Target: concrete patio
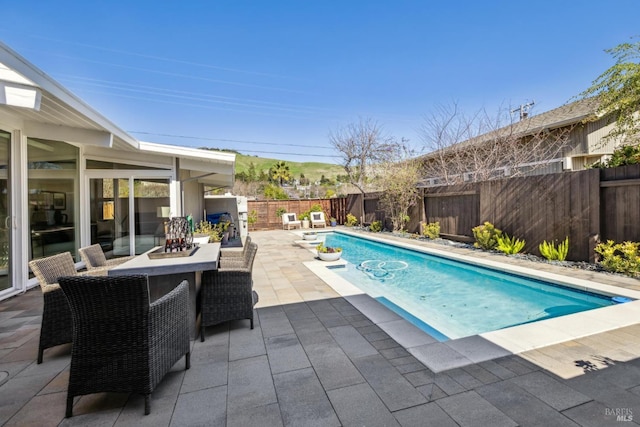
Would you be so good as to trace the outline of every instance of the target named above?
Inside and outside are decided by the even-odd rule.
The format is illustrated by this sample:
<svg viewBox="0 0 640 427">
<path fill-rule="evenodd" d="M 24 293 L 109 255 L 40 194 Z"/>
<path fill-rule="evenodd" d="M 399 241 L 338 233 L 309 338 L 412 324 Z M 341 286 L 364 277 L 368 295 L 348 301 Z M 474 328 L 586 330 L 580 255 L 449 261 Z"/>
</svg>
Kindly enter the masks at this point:
<svg viewBox="0 0 640 427">
<path fill-rule="evenodd" d="M 410 339 L 404 330 L 385 331 L 379 326 L 380 318 L 391 315 L 366 296 L 342 297 L 302 263 L 312 260 L 311 252 L 295 244 L 296 234 L 280 230 L 250 233 L 259 247 L 254 269 L 254 284 L 260 298 L 254 330 L 249 329 L 247 320 L 207 328 L 206 342 L 193 341 L 191 369 L 184 371 L 184 360 L 178 362 L 151 396 L 151 414 L 146 417 L 141 396 L 104 393 L 77 398 L 72 419 L 64 419 L 70 352 L 70 344 L 46 350 L 43 365 L 35 364 L 43 298 L 38 288 L 0 303 L 0 424 L 10 426 L 49 426 L 60 425 L 141 426 L 278 426 L 283 425 L 316 426 L 514 426 L 518 425 L 563 426 L 601 426 L 640 421 L 640 322 L 638 317 L 627 326 L 515 354 L 489 346 L 476 337 L 432 344 L 430 368 L 408 352 L 405 341 Z M 637 280 L 540 264 L 538 268 L 634 289 L 640 288 Z M 528 263 L 524 261 L 496 257 L 500 262 Z M 470 256 L 492 256 L 468 250 Z M 450 249 L 462 253 L 465 249 Z"/>
</svg>

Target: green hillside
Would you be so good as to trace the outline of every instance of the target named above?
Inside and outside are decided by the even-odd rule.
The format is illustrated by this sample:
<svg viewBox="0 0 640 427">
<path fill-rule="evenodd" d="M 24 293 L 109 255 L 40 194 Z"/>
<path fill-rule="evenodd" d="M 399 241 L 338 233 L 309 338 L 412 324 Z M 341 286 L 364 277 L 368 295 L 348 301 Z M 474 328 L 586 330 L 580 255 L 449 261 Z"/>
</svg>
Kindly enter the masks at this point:
<svg viewBox="0 0 640 427">
<path fill-rule="evenodd" d="M 288 165 L 292 175 L 295 178 L 299 178 L 301 173 L 312 181 L 320 180 L 322 175 L 329 179 L 334 179 L 338 175 L 346 175 L 343 166 L 333 164 L 316 162 L 300 162 L 284 161 Z M 266 172 L 275 164 L 281 160 L 277 159 L 265 158 L 236 154 L 236 173 L 247 172 L 252 161 L 255 166 L 257 174 L 262 170 Z"/>
</svg>

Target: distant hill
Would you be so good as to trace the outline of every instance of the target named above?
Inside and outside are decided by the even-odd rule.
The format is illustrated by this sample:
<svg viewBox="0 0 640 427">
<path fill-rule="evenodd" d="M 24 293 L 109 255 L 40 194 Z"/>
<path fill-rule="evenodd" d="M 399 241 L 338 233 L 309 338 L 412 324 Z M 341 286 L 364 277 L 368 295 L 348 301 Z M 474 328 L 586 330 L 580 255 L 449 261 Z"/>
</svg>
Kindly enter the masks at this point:
<svg viewBox="0 0 640 427">
<path fill-rule="evenodd" d="M 319 181 L 322 175 L 329 179 L 335 179 L 337 175 L 345 175 L 344 168 L 339 165 L 317 162 L 294 162 L 285 160 L 286 165 L 288 165 L 291 173 L 294 178 L 299 178 L 301 173 L 312 181 Z M 275 164 L 282 160 L 276 159 L 266 158 L 244 155 L 236 153 L 236 173 L 247 172 L 252 161 L 258 174 L 262 169 L 266 172 Z"/>
</svg>

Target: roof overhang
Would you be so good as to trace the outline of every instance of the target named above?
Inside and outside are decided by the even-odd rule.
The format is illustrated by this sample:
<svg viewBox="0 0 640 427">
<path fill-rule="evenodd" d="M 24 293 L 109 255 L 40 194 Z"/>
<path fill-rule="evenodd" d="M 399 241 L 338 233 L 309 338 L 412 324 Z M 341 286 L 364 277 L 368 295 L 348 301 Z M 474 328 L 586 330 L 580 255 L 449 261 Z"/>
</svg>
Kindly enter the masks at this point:
<svg viewBox="0 0 640 427">
<path fill-rule="evenodd" d="M 213 187 L 229 187 L 233 185 L 235 176 L 235 154 L 145 142 L 139 141 L 92 108 L 83 101 L 0 41 L 0 116 L 5 116 L 19 123 L 26 136 L 32 138 L 61 140 L 72 144 L 112 149 L 124 152 L 130 151 L 152 153 L 177 159 L 180 171 L 184 178 L 185 171 L 189 177 L 182 180 L 194 180 Z"/>
<path fill-rule="evenodd" d="M 139 144 L 141 151 L 171 155 L 179 159 L 179 164 L 180 170 L 188 172 L 189 177 L 185 180 L 196 180 L 200 183 L 214 187 L 229 187 L 233 186 L 235 175 L 235 164 L 236 154 L 218 151 L 198 149 L 140 141 Z"/>
<path fill-rule="evenodd" d="M 51 139 L 53 135 L 62 133 L 69 135 L 93 134 L 92 138 L 72 138 L 70 142 L 94 144 L 111 148 L 138 149 L 138 141 L 54 80 L 0 41 L 0 113 L 5 114 L 14 120 L 27 124 L 27 129 L 35 133 L 26 135 L 43 138 L 43 133 L 36 130 L 46 128 L 45 134 Z"/>
</svg>

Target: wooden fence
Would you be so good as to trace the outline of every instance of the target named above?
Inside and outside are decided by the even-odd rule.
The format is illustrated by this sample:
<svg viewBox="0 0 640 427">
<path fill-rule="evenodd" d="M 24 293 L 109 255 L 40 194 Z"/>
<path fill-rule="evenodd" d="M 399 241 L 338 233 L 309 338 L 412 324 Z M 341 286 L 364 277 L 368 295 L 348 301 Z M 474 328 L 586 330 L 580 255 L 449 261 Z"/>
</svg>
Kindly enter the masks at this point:
<svg viewBox="0 0 640 427">
<path fill-rule="evenodd" d="M 640 241 L 640 164 L 623 167 L 515 178 L 424 189 L 422 202 L 409 211 L 410 221 L 406 229 L 413 233 L 420 232 L 420 222 L 440 222 L 441 234 L 446 237 L 469 241 L 473 240 L 472 228 L 488 220 L 507 234 L 526 240 L 525 252 L 538 254 L 538 245 L 543 241 L 563 241 L 568 235 L 570 244 L 568 259 L 578 261 L 594 261 L 593 248 L 597 240 Z M 344 224 L 347 214 L 352 212 L 359 220 L 362 216 L 362 194 L 351 194 L 347 198 L 273 201 L 249 201 L 249 211 L 256 210 L 259 220 L 252 229 L 272 229 L 281 227 L 281 219 L 275 215 L 279 206 L 298 214 L 309 210 L 313 204 L 321 204 L 327 218 L 336 217 L 339 224 Z M 364 224 L 379 220 L 388 224 L 383 211 L 378 208 L 378 194 L 371 193 L 364 196 Z"/>
<path fill-rule="evenodd" d="M 292 212 L 298 215 L 311 209 L 312 205 L 319 204 L 322 206 L 326 218 L 336 218 L 337 224 L 341 225 L 345 223 L 347 214 L 351 213 L 360 219 L 362 210 L 362 194 L 351 194 L 343 198 L 319 199 L 279 200 L 248 200 L 248 212 L 255 210 L 257 215 L 257 221 L 251 229 L 254 230 L 264 230 L 282 228 L 282 220 L 276 215 L 276 211 L 280 208 L 284 209 L 288 212 Z M 375 220 L 384 220 L 384 213 L 378 209 L 378 194 L 366 194 L 365 199 L 366 223 L 368 224 Z"/>
<path fill-rule="evenodd" d="M 251 228 L 251 230 L 261 230 L 282 228 L 282 219 L 276 213 L 279 208 L 283 208 L 286 212 L 295 213 L 299 216 L 302 213 L 310 210 L 312 206 L 317 204 L 321 205 L 327 219 L 331 218 L 331 199 L 301 199 L 299 200 L 268 200 L 248 201 L 248 208 L 249 212 L 256 211 L 257 217 L 257 222 Z"/>
<path fill-rule="evenodd" d="M 623 167 L 604 169 L 601 172 L 600 192 L 601 234 L 603 240 L 609 239 L 619 242 L 627 240 L 634 241 L 640 241 L 640 165 L 632 165 Z"/>
<path fill-rule="evenodd" d="M 441 233 L 466 238 L 473 238 L 471 229 L 487 220 L 509 234 L 526 240 L 525 251 L 538 255 L 538 245 L 544 240 L 562 240 L 568 236 L 571 245 L 567 259 L 579 261 L 593 261 L 593 249 L 596 239 L 620 242 L 625 240 L 640 241 L 640 164 L 618 168 L 573 172 L 498 180 L 457 186 L 426 188 L 424 196 L 424 221 L 429 222 L 440 221 Z"/>
</svg>

